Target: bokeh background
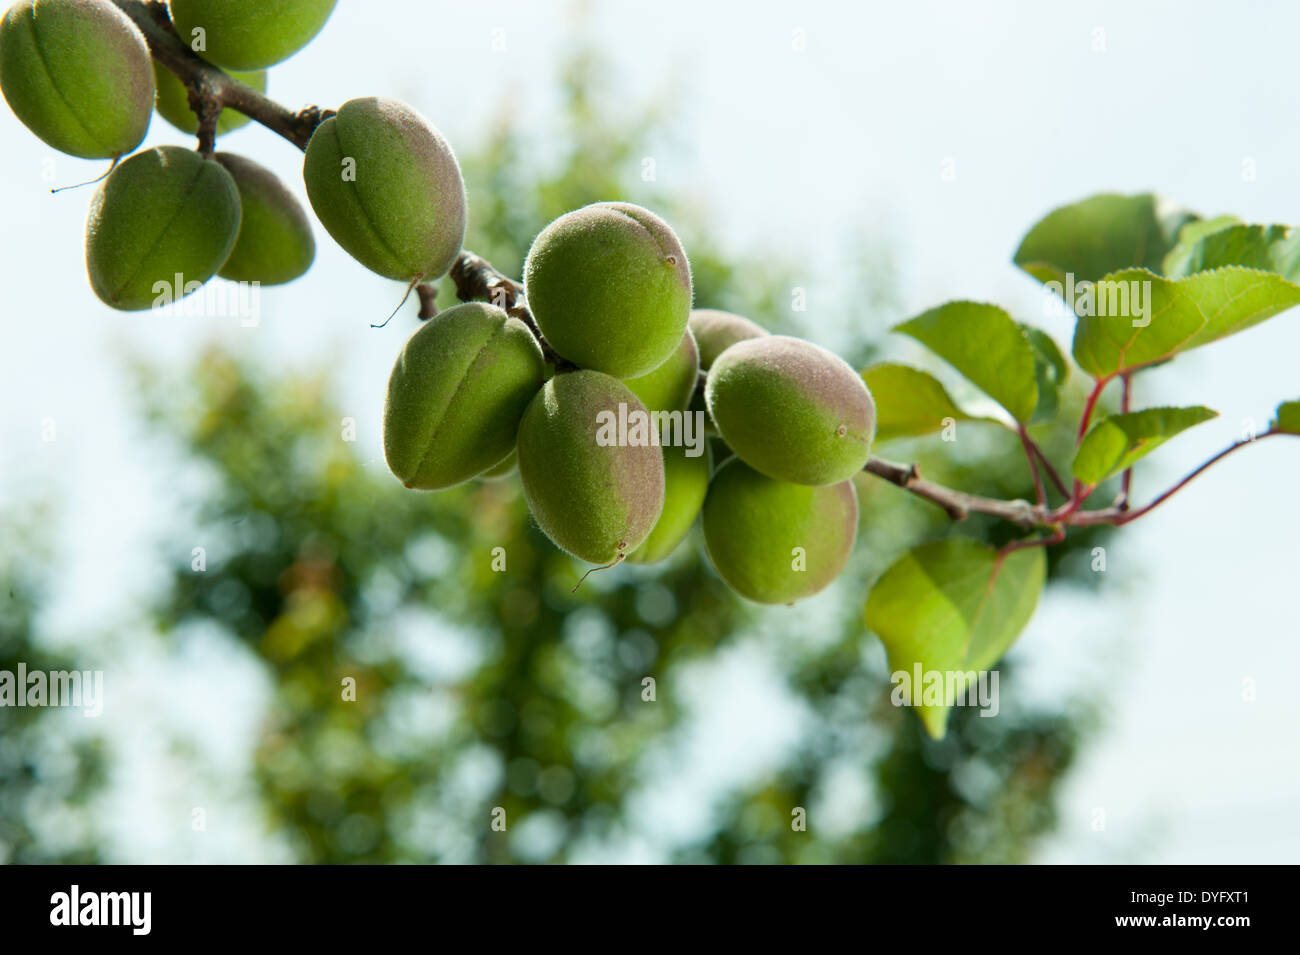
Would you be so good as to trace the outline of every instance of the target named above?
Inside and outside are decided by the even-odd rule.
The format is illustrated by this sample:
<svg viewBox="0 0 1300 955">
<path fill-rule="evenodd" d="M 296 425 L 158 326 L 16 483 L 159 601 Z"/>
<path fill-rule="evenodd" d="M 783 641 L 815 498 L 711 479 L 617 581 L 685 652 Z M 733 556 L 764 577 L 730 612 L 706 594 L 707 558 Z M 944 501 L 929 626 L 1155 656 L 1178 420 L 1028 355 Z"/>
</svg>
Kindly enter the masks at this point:
<svg viewBox="0 0 1300 955">
<path fill-rule="evenodd" d="M 948 533 L 1001 541 L 1006 530 L 977 519 L 953 527 L 936 509 L 864 476 L 860 545 L 844 578 L 798 608 L 757 609 L 728 594 L 693 541 L 664 566 L 604 571 L 569 593 L 582 568 L 553 549 L 529 522 L 515 479 L 426 496 L 404 491 L 383 469 L 378 414 L 391 361 L 417 323 L 413 303 L 378 331 L 402 290 L 355 265 L 318 227 L 319 259 L 307 278 L 261 294 L 261 322 L 249 328 L 233 315 L 116 314 L 94 299 L 83 274 L 81 237 L 90 190 L 48 193 L 103 170 L 52 152 L 0 110 L 0 311 L 0 667 L 102 669 L 107 699 L 99 719 L 66 709 L 0 709 L 0 860 L 139 862 L 1292 862 L 1300 853 L 1296 673 L 1300 445 L 1276 440 L 1236 455 L 1149 517 L 1115 534 L 1087 534 L 1052 552 L 1051 581 L 1036 615 L 1002 668 L 1000 716 L 960 714 L 939 743 L 890 703 L 883 648 L 861 623 L 868 585 L 907 546 Z M 694 265 L 697 305 L 726 308 L 836 349 L 859 366 L 881 356 L 916 362 L 947 376 L 889 327 L 950 297 L 996 301 L 1068 344 L 1072 326 L 1009 261 L 1022 233 L 1047 210 L 1100 191 L 1157 191 L 1205 214 L 1231 212 L 1256 223 L 1300 221 L 1300 98 L 1291 69 L 1300 8 L 1288 3 L 774 3 L 342 0 L 322 36 L 271 74 L 270 94 L 290 106 L 394 95 L 423 111 L 457 147 L 471 194 L 470 247 L 516 275 L 532 237 L 550 218 L 593 200 L 626 199 L 655 208 L 679 230 Z M 1139 499 L 1155 492 L 1300 392 L 1300 320 L 1293 313 L 1139 377 L 1137 404 L 1205 403 L 1223 414 L 1148 458 L 1135 483 Z M 969 425 L 952 445 L 930 438 L 888 448 L 938 479 L 981 493 L 1026 497 L 1031 491 L 1015 438 Z M 299 152 L 264 129 L 244 128 L 219 143 L 271 167 L 302 196 Z M 189 141 L 156 118 L 147 144 Z M 807 809 L 808 831 L 791 831 L 791 808 Z M 491 571 L 494 547 L 507 549 L 507 573 Z M 505 808 L 508 830 L 490 829 L 493 807 Z M 340 699 L 343 678 L 356 679 L 357 701 Z M 657 701 L 642 701 L 644 677 L 657 680 Z M 1106 571 L 1091 569 L 1095 546 L 1107 548 Z M 1063 463 L 1067 446 L 1041 435 Z"/>
</svg>

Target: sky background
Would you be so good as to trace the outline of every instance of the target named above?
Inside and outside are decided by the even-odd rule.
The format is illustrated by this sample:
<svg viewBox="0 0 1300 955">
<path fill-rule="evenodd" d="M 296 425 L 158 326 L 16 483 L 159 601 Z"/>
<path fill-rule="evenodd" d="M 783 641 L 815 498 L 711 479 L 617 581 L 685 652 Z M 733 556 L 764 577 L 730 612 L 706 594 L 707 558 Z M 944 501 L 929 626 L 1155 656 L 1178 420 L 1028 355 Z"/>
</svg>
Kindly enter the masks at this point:
<svg viewBox="0 0 1300 955">
<path fill-rule="evenodd" d="M 353 96 L 390 95 L 412 103 L 464 152 L 481 142 L 503 107 L 538 138 L 540 164 L 557 101 L 553 72 L 580 36 L 591 38 L 617 67 L 606 94 L 612 104 L 640 104 L 677 91 L 673 137 L 652 153 L 660 185 L 694 197 L 734 256 L 806 262 L 810 327 L 831 348 L 843 337 L 843 301 L 862 292 L 825 277 L 867 243 L 894 264 L 892 303 L 868 320 L 877 339 L 895 322 L 954 297 L 998 302 L 1068 344 L 1073 322 L 1049 312 L 1037 284 L 1010 264 L 1021 235 L 1048 210 L 1094 193 L 1156 191 L 1208 216 L 1229 211 L 1250 222 L 1300 222 L 1300 98 L 1293 70 L 1300 5 L 1281 3 L 746 3 L 342 0 L 322 36 L 271 74 L 270 95 L 288 105 L 336 105 Z M 184 667 L 153 652 L 137 613 L 161 575 L 151 545 L 180 515 L 174 488 L 184 477 L 130 416 L 131 395 L 114 355 L 128 351 L 182 364 L 212 340 L 253 351 L 275 367 L 335 363 L 364 456 L 380 468 L 380 388 L 408 326 L 374 331 L 401 291 L 355 264 L 317 227 L 318 263 L 306 280 L 261 294 L 262 323 L 251 329 L 232 319 L 117 313 L 98 303 L 85 280 L 81 239 L 90 189 L 50 196 L 48 188 L 94 177 L 103 167 L 56 155 L 0 109 L 0 245 L 6 342 L 0 353 L 0 507 L 8 511 L 41 491 L 67 503 L 57 529 L 61 587 L 44 623 L 71 646 L 105 626 L 133 648 L 134 708 L 109 714 L 129 736 L 114 795 L 120 856 L 167 852 L 148 820 L 170 798 L 156 771 L 132 788 L 122 780 L 169 757 L 151 749 L 150 723 L 188 712 L 203 735 L 214 780 L 239 763 L 255 731 L 260 678 L 245 663 L 199 643 Z M 1298 440 L 1276 439 L 1234 455 L 1177 498 L 1111 540 L 1103 596 L 1057 590 L 1046 598 L 1016 648 L 1044 699 L 1090 686 L 1105 690 L 1104 725 L 1066 784 L 1060 831 L 1040 850 L 1041 861 L 1282 862 L 1299 858 L 1300 706 L 1289 679 L 1300 668 Z M 1262 431 L 1279 400 L 1300 397 L 1300 314 L 1291 313 L 1139 378 L 1136 404 L 1208 404 L 1222 415 L 1171 443 L 1141 469 L 1135 492 L 1141 500 L 1235 439 L 1251 422 Z M 771 704 L 780 676 L 762 656 L 736 651 L 699 672 L 699 719 L 682 777 L 713 786 L 758 772 L 791 740 L 798 715 Z M 621 857 L 654 859 L 654 840 L 685 838 L 704 812 L 668 781 L 647 795 L 645 843 L 630 842 Z M 273 169 L 301 195 L 301 153 L 265 130 L 250 127 L 221 142 Z M 209 858 L 277 850 L 257 844 L 251 819 L 247 845 L 210 850 Z M 189 140 L 156 118 L 146 145 Z M 239 780 L 224 783 L 231 806 L 239 806 Z"/>
</svg>

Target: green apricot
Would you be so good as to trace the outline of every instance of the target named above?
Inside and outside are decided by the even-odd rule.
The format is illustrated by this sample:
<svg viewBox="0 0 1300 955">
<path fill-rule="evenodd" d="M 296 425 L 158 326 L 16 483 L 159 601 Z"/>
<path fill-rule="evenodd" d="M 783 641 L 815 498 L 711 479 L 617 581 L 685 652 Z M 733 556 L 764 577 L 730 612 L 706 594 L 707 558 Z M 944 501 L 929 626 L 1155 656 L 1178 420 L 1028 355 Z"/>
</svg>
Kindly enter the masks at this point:
<svg viewBox="0 0 1300 955">
<path fill-rule="evenodd" d="M 182 147 L 161 146 L 132 155 L 109 175 L 92 201 L 87 225 L 86 266 L 93 289 L 103 302 L 120 310 L 143 310 L 161 301 L 159 287 L 168 304 L 173 301 L 172 288 L 205 283 L 223 266 L 235 245 L 240 230 L 241 214 L 239 191 L 232 176 L 220 164 Z"/>
<path fill-rule="evenodd" d="M 665 362 L 646 375 L 625 380 L 624 384 L 635 394 L 650 411 L 682 411 L 688 408 L 699 377 L 699 356 L 694 337 L 688 329 L 682 338 L 679 346 Z"/>
<path fill-rule="evenodd" d="M 767 331 L 747 318 L 727 312 L 713 309 L 697 309 L 691 312 L 689 326 L 696 338 L 699 349 L 701 367 L 707 370 L 712 367 L 718 356 L 730 346 L 741 341 L 769 335 Z"/>
<path fill-rule="evenodd" d="M 800 484 L 827 485 L 847 480 L 867 463 L 875 427 L 874 402 L 861 377 L 842 359 L 817 345 L 787 336 L 766 336 L 737 342 L 720 355 L 709 372 L 705 393 L 708 409 L 719 433 L 740 459 L 765 475 Z"/>
<path fill-rule="evenodd" d="M 722 464 L 712 479 L 701 514 L 707 555 L 720 576 L 733 590 L 752 601 L 769 604 L 791 603 L 821 591 L 843 572 L 856 540 L 859 501 L 852 480 L 824 486 L 796 484 L 767 477 L 734 457 Z"/>
<path fill-rule="evenodd" d="M 632 392 L 617 379 L 596 371 L 579 371 L 560 374 L 548 381 L 526 410 L 518 430 L 518 466 L 526 499 L 541 530 L 562 550 L 592 564 L 608 564 L 633 553 L 651 533 L 663 510 L 665 497 L 664 458 L 658 445 L 607 442 L 601 428 L 609 415 L 618 416 L 620 402 L 626 406 L 629 417 L 634 411 L 649 413 Z"/>
<path fill-rule="evenodd" d="M 189 105 L 188 92 L 184 84 L 169 70 L 155 62 L 154 67 L 156 90 L 155 108 L 160 115 L 176 128 L 186 133 L 197 134 L 198 129 L 197 117 Z M 244 126 L 250 122 L 249 118 L 236 110 L 227 108 L 222 111 L 217 121 L 216 132 L 219 136 Z M 230 76 L 263 93 L 267 90 L 267 72 L 263 70 L 248 72 L 230 72 Z"/>
<path fill-rule="evenodd" d="M 309 142 L 304 163 L 304 179 L 313 210 L 336 241 L 360 263 L 381 275 L 406 282 L 438 278 L 450 268 L 461 250 L 466 229 L 467 201 L 460 170 L 450 145 L 420 114 L 399 101 L 382 98 L 348 100 L 337 113 L 320 124 Z"/>
<path fill-rule="evenodd" d="M 320 32 L 335 7 L 336 0 L 170 0 L 172 19 L 181 38 L 205 59 L 226 69 L 245 70 L 264 69 L 284 60 L 305 46 Z"/>
<path fill-rule="evenodd" d="M 498 481 L 514 473 L 517 465 L 517 450 L 512 450 L 502 461 L 479 474 L 477 479 L 485 481 Z"/>
<path fill-rule="evenodd" d="M 474 301 L 440 312 L 410 336 L 391 372 L 383 417 L 383 444 L 389 470 L 409 488 L 432 490 L 453 486 L 476 476 L 502 462 L 513 450 L 520 419 L 544 380 L 545 364 L 539 345 L 525 324 L 497 307 Z"/>
<path fill-rule="evenodd" d="M 0 18 L 0 88 L 14 113 L 35 135 L 59 151 L 83 158 L 115 158 L 132 150 L 143 140 L 151 118 L 154 98 L 154 76 L 149 52 L 142 33 L 120 9 L 105 0 L 20 0 Z"/>
<path fill-rule="evenodd" d="M 525 295 L 544 337 L 559 354 L 578 365 L 624 379 L 646 375 L 667 360 L 679 346 L 688 321 L 692 292 L 689 264 L 677 236 L 661 218 L 635 204 L 606 202 L 593 204 L 564 215 L 549 224 L 535 239 L 524 266 Z"/>
<path fill-rule="evenodd" d="M 218 274 L 230 280 L 274 285 L 286 283 L 302 275 L 310 268 L 315 256 L 315 241 L 307 214 L 297 200 L 273 173 L 249 159 L 229 153 L 218 153 L 213 157 L 232 175 L 239 192 L 242 209 L 242 219 L 236 245 Z"/>
<path fill-rule="evenodd" d="M 647 538 L 627 559 L 632 563 L 656 563 L 668 557 L 684 540 L 700 511 L 708 491 L 711 469 L 710 457 L 707 450 L 693 458 L 687 455 L 688 448 L 674 445 L 662 447 L 665 477 L 664 506 L 660 517 Z"/>
</svg>

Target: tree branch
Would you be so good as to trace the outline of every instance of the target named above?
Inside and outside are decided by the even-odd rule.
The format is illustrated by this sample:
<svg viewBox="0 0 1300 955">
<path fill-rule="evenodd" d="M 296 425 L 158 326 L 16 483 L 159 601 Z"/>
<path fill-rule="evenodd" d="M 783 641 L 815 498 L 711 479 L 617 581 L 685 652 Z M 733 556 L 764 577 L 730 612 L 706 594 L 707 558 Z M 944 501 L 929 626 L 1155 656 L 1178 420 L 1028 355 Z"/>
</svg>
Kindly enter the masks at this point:
<svg viewBox="0 0 1300 955">
<path fill-rule="evenodd" d="M 1091 526 L 1099 524 L 1122 526 L 1146 514 L 1187 486 L 1191 481 L 1214 464 L 1243 447 L 1253 444 L 1270 436 L 1291 433 L 1280 431 L 1270 430 L 1254 438 L 1238 441 L 1219 452 L 1196 468 L 1177 483 L 1147 504 L 1137 509 L 1130 510 L 1124 505 L 1118 505 L 1095 511 L 1085 511 L 1074 514 L 1068 522 L 1072 526 Z"/>
<path fill-rule="evenodd" d="M 143 33 L 153 59 L 180 78 L 188 90 L 190 104 L 200 121 L 200 151 L 210 155 L 213 144 L 216 119 L 224 108 L 235 109 L 304 150 L 318 124 L 331 113 L 312 105 L 294 113 L 200 58 L 177 33 L 170 19 L 166 3 L 161 0 L 111 0 Z"/>
<path fill-rule="evenodd" d="M 524 289 L 521 283 L 507 276 L 486 260 L 472 252 L 464 250 L 452 266 L 449 274 L 461 301 L 486 300 L 525 323 L 538 341 L 547 362 L 554 365 L 557 373 L 576 370 L 576 366 L 555 352 L 545 339 L 523 296 Z"/>
<path fill-rule="evenodd" d="M 1237 450 L 1270 436 L 1291 433 L 1271 430 L 1251 439 L 1238 441 L 1203 463 L 1172 487 L 1141 508 L 1129 509 L 1126 503 L 1118 503 L 1109 507 L 1090 511 L 1080 509 L 1086 494 L 1055 510 L 1021 500 L 1008 501 L 966 494 L 920 478 L 916 464 L 905 465 L 871 457 L 864 470 L 940 506 L 954 520 L 963 520 L 972 512 L 989 514 L 1026 527 L 1039 526 L 1052 527 L 1055 532 L 1051 537 L 1022 542 L 1020 546 L 1050 545 L 1060 541 L 1066 527 L 1122 526 L 1143 516 L 1176 494 L 1210 466 Z"/>
<path fill-rule="evenodd" d="M 864 470 L 942 507 L 951 519 L 963 520 L 972 512 L 990 514 L 1026 527 L 1043 524 L 1046 510 L 1023 500 L 1009 501 L 973 495 L 951 489 L 921 478 L 916 464 L 904 465 L 873 457 L 868 462 Z"/>
</svg>

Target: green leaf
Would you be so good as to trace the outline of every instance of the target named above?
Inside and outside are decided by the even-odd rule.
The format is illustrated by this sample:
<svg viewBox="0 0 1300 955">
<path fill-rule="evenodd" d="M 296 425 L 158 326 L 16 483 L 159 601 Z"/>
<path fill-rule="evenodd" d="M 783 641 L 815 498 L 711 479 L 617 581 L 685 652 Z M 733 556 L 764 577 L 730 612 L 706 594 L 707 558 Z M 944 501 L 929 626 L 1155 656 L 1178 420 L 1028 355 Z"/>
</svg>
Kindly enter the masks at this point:
<svg viewBox="0 0 1300 955">
<path fill-rule="evenodd" d="M 1094 425 L 1081 442 L 1072 466 L 1075 477 L 1089 486 L 1098 485 L 1107 478 L 1124 470 L 1174 436 L 1188 428 L 1218 416 L 1217 412 L 1207 408 L 1197 406 L 1182 408 L 1155 408 L 1111 416 Z"/>
<path fill-rule="evenodd" d="M 1206 236 L 1230 227 L 1241 224 L 1237 216 L 1225 215 L 1209 219 L 1196 220 L 1184 226 L 1178 234 L 1177 242 L 1165 257 L 1160 270 L 1166 277 L 1178 278 L 1197 270 L 1187 267 L 1188 259 Z"/>
<path fill-rule="evenodd" d="M 876 410 L 876 442 L 930 434 L 943 429 L 945 419 L 964 421 L 995 421 L 969 415 L 958 406 L 938 380 L 927 372 L 899 363 L 880 363 L 863 370 L 861 374 L 874 399 Z"/>
<path fill-rule="evenodd" d="M 1278 407 L 1271 425 L 1271 430 L 1292 434 L 1300 434 L 1300 400 L 1283 403 Z"/>
<path fill-rule="evenodd" d="M 1207 233 L 1188 243 L 1181 241 L 1178 247 L 1166 257 L 1165 275 L 1176 279 L 1202 271 L 1234 265 L 1275 273 L 1292 282 L 1300 281 L 1300 233 L 1287 226 L 1231 225 Z"/>
<path fill-rule="evenodd" d="M 1023 324 L 1021 326 L 1034 350 L 1035 358 L 1035 371 L 1038 393 L 1038 403 L 1029 423 L 1044 423 L 1053 419 L 1059 410 L 1061 391 L 1069 371 L 1068 363 L 1053 339 L 1042 330 Z"/>
<path fill-rule="evenodd" d="M 995 665 L 1018 636 L 1033 614 L 1047 574 L 1043 548 L 1024 548 L 1003 556 L 992 548 L 966 537 L 927 542 L 910 551 L 887 569 L 871 591 L 865 610 L 866 623 L 884 642 L 892 672 L 905 671 L 911 679 L 919 663 L 924 674 L 930 672 L 971 674 Z M 945 733 L 949 709 L 946 703 L 920 705 L 917 710 L 928 732 L 937 739 Z"/>
<path fill-rule="evenodd" d="M 1109 275 L 1095 285 L 1092 305 L 1079 314 L 1072 351 L 1078 364 L 1096 379 L 1107 379 L 1120 373 L 1164 361 L 1179 353 L 1242 331 L 1300 303 L 1300 287 L 1272 272 L 1230 266 L 1171 280 L 1144 270 L 1126 270 Z"/>
<path fill-rule="evenodd" d="M 895 327 L 895 331 L 909 335 L 923 343 L 1001 405 L 1018 421 L 1029 421 L 1038 403 L 1034 350 L 1024 332 L 1004 310 L 993 305 L 958 300 L 933 309 Z"/>
<path fill-rule="evenodd" d="M 1023 239 L 1014 256 L 1014 262 L 1039 281 L 1065 284 L 1067 275 L 1072 276 L 1074 284 L 1095 281 L 1112 271 L 1134 267 L 1158 270 L 1165 255 L 1172 246 L 1170 226 L 1162 222 L 1158 198 L 1150 194 L 1130 196 L 1102 194 L 1054 210 L 1036 224 Z"/>
</svg>

